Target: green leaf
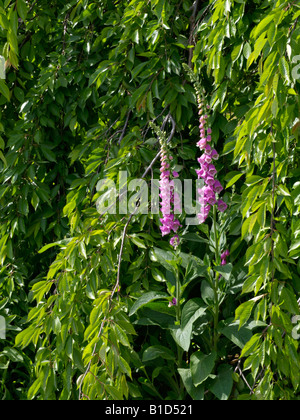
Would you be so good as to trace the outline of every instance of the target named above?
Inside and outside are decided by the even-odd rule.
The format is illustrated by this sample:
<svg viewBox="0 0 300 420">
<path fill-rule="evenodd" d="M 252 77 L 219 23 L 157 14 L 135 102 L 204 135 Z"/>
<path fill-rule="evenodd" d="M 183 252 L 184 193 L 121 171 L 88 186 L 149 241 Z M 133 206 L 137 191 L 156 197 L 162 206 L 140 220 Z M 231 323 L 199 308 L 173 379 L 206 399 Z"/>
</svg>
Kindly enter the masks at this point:
<svg viewBox="0 0 300 420">
<path fill-rule="evenodd" d="M 10 47 L 15 54 L 18 55 L 18 40 L 17 36 L 11 28 L 8 31 L 7 35 L 7 39 L 10 46 Z"/>
<path fill-rule="evenodd" d="M 7 162 L 5 157 L 2 151 L 0 149 L 0 158 L 3 162 L 5 166 L 7 166 Z"/>
<path fill-rule="evenodd" d="M 289 66 L 285 58 L 286 57 L 281 57 L 279 61 L 279 69 L 282 76 L 285 80 L 286 82 L 290 83 L 290 73 Z"/>
<path fill-rule="evenodd" d="M 15 349 L 13 348 L 7 347 L 6 346 L 2 352 L 2 354 L 9 358 L 12 362 L 17 363 L 23 362 L 24 360 L 24 359 L 21 353 Z"/>
<path fill-rule="evenodd" d="M 0 80 L 5 80 L 6 76 L 5 63 L 5 58 L 2 56 L 0 56 Z"/>
<path fill-rule="evenodd" d="M 267 31 L 269 25 L 274 19 L 274 14 L 267 15 L 257 26 L 254 30 L 253 33 L 254 38 L 258 38 L 262 33 Z"/>
<path fill-rule="evenodd" d="M 239 322 L 232 322 L 228 324 L 220 331 L 224 335 L 231 341 L 235 344 L 242 349 L 251 338 L 252 336 L 251 330 L 250 330 L 246 327 L 239 328 Z"/>
<path fill-rule="evenodd" d="M 144 67 L 149 65 L 148 62 L 148 61 L 138 64 L 136 67 L 135 66 L 131 72 L 132 79 L 135 80 L 138 75 L 144 68 Z M 135 50 L 130 50 L 133 51 Z"/>
<path fill-rule="evenodd" d="M 169 296 L 165 293 L 157 292 L 148 292 L 143 295 L 139 298 L 137 300 L 130 309 L 129 316 L 131 316 L 137 312 L 140 308 L 155 300 L 163 299 L 164 300 L 168 300 Z"/>
<path fill-rule="evenodd" d="M 119 356 L 118 359 L 118 363 L 121 371 L 131 378 L 132 378 L 132 375 L 130 366 L 126 360 L 121 356 Z"/>
<path fill-rule="evenodd" d="M 217 355 L 214 351 L 208 355 L 203 354 L 201 351 L 192 354 L 191 359 L 191 371 L 193 383 L 196 387 L 203 383 L 209 376 L 212 372 L 214 368 Z"/>
<path fill-rule="evenodd" d="M 193 327 L 193 323 L 199 318 L 205 314 L 207 307 L 205 307 L 203 302 L 200 298 L 196 298 L 188 301 L 183 308 L 181 322 L 181 326 L 177 325 L 170 327 L 170 331 L 175 342 L 185 351 L 189 351 L 191 340 Z"/>
<path fill-rule="evenodd" d="M 15 87 L 14 90 L 14 94 L 16 98 L 17 98 L 20 103 L 23 103 L 24 101 L 24 93 L 22 89 L 18 87 Z"/>
<path fill-rule="evenodd" d="M 101 84 L 104 80 L 104 78 L 105 76 L 106 77 L 106 72 L 108 69 L 111 63 L 107 62 L 99 68 L 90 76 L 89 81 L 89 87 L 95 83 L 100 77 L 101 74 L 104 74 L 104 77 L 103 76 L 101 79 Z M 101 87 L 99 86 L 97 85 L 97 87 Z"/>
<path fill-rule="evenodd" d="M 119 325 L 115 324 L 114 328 L 116 335 L 116 336 L 118 340 L 122 345 L 126 347 L 130 347 L 130 343 L 127 335 L 125 332 Z"/>
<path fill-rule="evenodd" d="M 105 385 L 105 389 L 111 396 L 113 400 L 119 401 L 123 400 L 123 396 L 121 391 L 117 387 L 110 385 Z"/>
<path fill-rule="evenodd" d="M 57 243 L 53 243 L 45 245 L 45 246 L 37 252 L 40 254 L 46 252 L 47 250 L 55 246 L 56 246 L 60 245 L 56 242 Z"/>
<path fill-rule="evenodd" d="M 240 324 L 239 329 L 248 321 L 251 315 L 251 313 L 255 303 L 253 300 L 252 300 L 245 302 L 238 307 L 235 312 L 235 319 L 238 320 L 239 320 Z"/>
<path fill-rule="evenodd" d="M 241 353 L 241 358 L 249 356 L 251 354 L 258 348 L 262 337 L 261 334 L 255 334 L 244 347 Z"/>
<path fill-rule="evenodd" d="M 17 0 L 17 11 L 20 18 L 24 21 L 26 20 L 27 16 L 27 7 L 25 1 L 26 0 Z"/>
<path fill-rule="evenodd" d="M 0 92 L 9 102 L 10 100 L 10 92 L 4 80 L 0 80 Z"/>
<path fill-rule="evenodd" d="M 154 115 L 154 111 L 153 102 L 152 93 L 150 89 L 147 95 L 147 107 L 151 115 Z"/>
<path fill-rule="evenodd" d="M 229 188 L 237 182 L 237 181 L 245 174 L 241 173 L 232 172 L 226 176 L 226 180 L 230 180 L 229 181 L 226 186 L 226 189 Z"/>
<path fill-rule="evenodd" d="M 193 324 L 197 319 L 204 315 L 207 309 L 207 305 L 206 307 L 204 303 L 200 298 L 196 298 L 189 300 L 184 306 L 182 312 L 181 323 L 181 327 L 182 329 L 186 328 L 189 324 Z"/>
<path fill-rule="evenodd" d="M 228 400 L 230 396 L 232 389 L 233 386 L 232 369 L 230 366 L 226 365 L 221 365 L 218 369 L 218 374 L 213 383 L 210 387 L 210 391 L 216 396 L 218 400 Z"/>
<path fill-rule="evenodd" d="M 167 360 L 175 360 L 175 356 L 173 352 L 169 349 L 166 347 L 159 345 L 155 345 L 157 346 L 153 346 L 149 347 L 144 351 L 142 359 L 143 362 L 148 362 L 158 358 L 161 358 Z"/>
<path fill-rule="evenodd" d="M 166 280 L 166 279 L 162 272 L 155 267 L 154 266 L 151 270 L 152 277 L 157 281 L 160 282 L 165 282 Z"/>
<path fill-rule="evenodd" d="M 41 382 L 40 378 L 39 378 L 34 381 L 34 382 L 30 387 L 28 391 L 28 392 L 27 396 L 28 400 L 32 400 L 37 394 L 42 386 L 42 382 Z"/>
<path fill-rule="evenodd" d="M 250 44 L 247 41 L 244 46 L 243 51 L 244 56 L 246 59 L 247 61 L 250 55 L 251 55 L 252 51 Z"/>
<path fill-rule="evenodd" d="M 139 44 L 140 40 L 140 33 L 139 29 L 136 29 L 132 36 L 132 41 L 136 43 L 137 44 Z"/>
<path fill-rule="evenodd" d="M 74 365 L 82 372 L 86 371 L 85 370 L 85 369 L 82 359 L 81 353 L 77 347 L 75 345 L 73 348 L 72 354 Z"/>
<path fill-rule="evenodd" d="M 228 265 L 214 267 L 214 270 L 222 276 L 227 281 L 231 280 L 230 279 L 233 268 L 232 264 L 226 264 Z"/>
<path fill-rule="evenodd" d="M 130 239 L 134 244 L 140 248 L 145 249 L 147 249 L 147 247 L 144 242 L 145 241 L 142 241 L 139 237 L 131 235 L 130 238 Z"/>
<path fill-rule="evenodd" d="M 241 44 L 237 45 L 233 50 L 231 54 L 232 63 L 235 63 L 233 62 L 237 61 L 241 54 L 243 50 L 244 45 L 243 44 L 242 42 Z"/>
<path fill-rule="evenodd" d="M 79 243 L 79 247 L 80 253 L 84 258 L 86 260 L 87 258 L 86 247 L 84 242 L 82 241 Z"/>
<path fill-rule="evenodd" d="M 195 387 L 193 383 L 192 375 L 190 369 L 185 369 L 179 368 L 178 371 L 185 387 L 188 393 L 192 398 L 192 399 L 196 401 L 199 400 L 204 400 L 204 387 L 202 386 Z"/>
<path fill-rule="evenodd" d="M 267 41 L 266 37 L 265 39 L 265 34 L 264 32 L 256 42 L 254 46 L 254 59 L 256 60 L 259 56 Z"/>
<path fill-rule="evenodd" d="M 291 195 L 289 191 L 286 186 L 282 185 L 278 185 L 277 188 L 278 192 L 279 190 L 280 195 L 287 197 L 290 197 Z"/>
<path fill-rule="evenodd" d="M 5 15 L 0 13 L 0 25 L 6 30 L 10 29 L 9 28 L 9 21 Z"/>
<path fill-rule="evenodd" d="M 180 326 L 176 325 L 169 328 L 172 336 L 175 342 L 186 352 L 188 352 L 190 347 L 191 342 L 192 328 L 193 327 L 192 323 L 188 323 L 185 328 L 181 328 Z"/>
<path fill-rule="evenodd" d="M 286 310 L 292 314 L 296 315 L 300 314 L 299 306 L 297 300 L 297 299 L 294 293 L 286 287 L 284 287 L 282 291 L 280 296 L 281 306 Z"/>
<path fill-rule="evenodd" d="M 51 146 L 45 145 L 46 144 L 42 145 L 41 144 L 41 149 L 43 154 L 48 161 L 53 162 L 57 162 L 55 153 L 51 150 Z"/>
</svg>

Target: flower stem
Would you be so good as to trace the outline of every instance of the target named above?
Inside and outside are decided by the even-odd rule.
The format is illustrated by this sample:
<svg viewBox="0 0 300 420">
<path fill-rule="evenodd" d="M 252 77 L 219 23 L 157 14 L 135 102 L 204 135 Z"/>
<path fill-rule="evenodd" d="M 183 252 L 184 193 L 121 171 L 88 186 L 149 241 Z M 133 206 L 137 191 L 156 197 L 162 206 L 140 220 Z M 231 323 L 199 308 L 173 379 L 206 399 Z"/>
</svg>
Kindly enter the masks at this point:
<svg viewBox="0 0 300 420">
<path fill-rule="evenodd" d="M 219 244 L 217 228 L 217 208 L 216 204 L 213 208 L 213 224 L 215 243 L 215 248 L 216 264 L 219 265 L 220 263 L 220 259 Z"/>
<path fill-rule="evenodd" d="M 176 323 L 180 328 L 181 320 L 181 307 L 180 303 L 181 299 L 181 290 L 180 277 L 179 270 L 176 270 L 175 274 L 176 280 L 176 307 L 175 305 L 176 313 Z M 176 343 L 177 347 L 177 364 L 178 368 L 182 368 L 183 353 L 184 353 L 182 348 Z M 179 380 L 179 389 L 178 387 L 179 395 L 179 400 L 183 400 L 184 388 L 184 386 L 181 377 Z"/>
<path fill-rule="evenodd" d="M 181 300 L 180 291 L 180 286 L 179 273 L 180 272 L 176 271 L 176 321 L 179 325 L 180 323 L 181 319 L 181 315 L 180 298 Z"/>
<path fill-rule="evenodd" d="M 218 331 L 219 315 L 219 300 L 218 296 L 219 282 L 219 277 L 220 277 L 218 273 L 215 273 L 214 292 L 215 301 L 214 304 L 214 341 L 213 346 L 215 351 L 217 352 L 218 343 L 219 337 Z M 215 205 L 213 208 L 213 224 L 215 243 L 215 250 L 216 264 L 219 265 L 220 263 L 219 240 L 218 238 L 217 225 L 217 208 Z"/>
</svg>

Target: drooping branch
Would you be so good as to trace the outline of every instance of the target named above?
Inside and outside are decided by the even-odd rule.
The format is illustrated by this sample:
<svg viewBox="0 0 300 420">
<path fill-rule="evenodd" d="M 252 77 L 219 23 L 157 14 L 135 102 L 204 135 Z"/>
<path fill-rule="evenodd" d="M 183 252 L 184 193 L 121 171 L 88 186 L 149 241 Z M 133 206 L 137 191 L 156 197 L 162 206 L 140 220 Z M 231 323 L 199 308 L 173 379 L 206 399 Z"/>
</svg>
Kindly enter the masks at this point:
<svg viewBox="0 0 300 420">
<path fill-rule="evenodd" d="M 101 338 L 105 324 L 108 320 L 109 314 L 111 310 L 112 306 L 113 299 L 120 286 L 121 267 L 125 241 L 128 229 L 133 217 L 137 212 L 139 208 L 138 202 L 143 193 L 145 186 L 143 186 L 140 191 L 137 197 L 136 203 L 137 203 L 133 211 L 130 215 L 124 227 L 122 235 L 120 250 L 118 258 L 118 262 L 116 282 L 110 296 L 109 301 L 107 313 L 101 323 L 99 331 L 97 337 L 98 340 Z M 84 395 L 82 391 L 82 387 L 84 380 L 90 371 L 92 360 L 95 355 L 98 342 L 97 340 L 94 346 L 92 354 L 90 360 L 86 369 L 81 379 L 79 389 L 79 400 L 81 400 Z M 176 128 L 176 124 L 173 118 L 170 113 L 169 113 L 162 123 L 161 130 L 164 131 L 166 124 L 170 121 L 172 125 L 172 129 L 167 141 L 169 143 L 173 138 L 175 134 Z M 145 178 L 152 169 L 154 165 L 161 155 L 161 151 L 159 151 L 148 167 L 146 169 L 141 178 Z M 120 200 L 126 192 L 122 193 L 124 194 L 119 195 L 118 200 Z M 109 210 L 107 208 L 106 212 Z"/>
<path fill-rule="evenodd" d="M 273 237 L 275 230 L 275 204 L 276 182 L 276 148 L 273 129 L 273 123 L 271 123 L 271 134 L 272 144 L 273 160 L 272 181 L 272 201 L 271 226 L 270 224 L 271 230 L 270 236 L 271 238 L 271 247 L 272 265 L 273 263 L 272 272 L 272 283 L 274 280 L 275 275 L 274 262 L 274 244 Z"/>
</svg>

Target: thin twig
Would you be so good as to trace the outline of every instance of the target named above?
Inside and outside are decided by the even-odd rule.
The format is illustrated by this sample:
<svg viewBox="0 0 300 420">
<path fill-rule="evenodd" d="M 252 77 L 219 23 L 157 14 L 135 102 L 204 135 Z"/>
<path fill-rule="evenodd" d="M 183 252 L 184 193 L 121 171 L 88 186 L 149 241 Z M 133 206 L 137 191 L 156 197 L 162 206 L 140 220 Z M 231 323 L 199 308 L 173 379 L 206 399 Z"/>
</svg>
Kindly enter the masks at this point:
<svg viewBox="0 0 300 420">
<path fill-rule="evenodd" d="M 125 135 L 126 131 L 129 121 L 130 116 L 132 111 L 130 109 L 127 115 L 126 121 L 124 126 L 120 137 L 118 143 L 120 145 Z"/>
<path fill-rule="evenodd" d="M 237 366 L 235 370 L 236 372 L 238 369 L 239 373 L 239 374 L 242 379 L 251 392 L 252 395 L 253 393 L 253 392 L 252 388 L 245 377 L 242 370 L 240 366 L 241 364 L 241 360 L 239 360 Z"/>
<path fill-rule="evenodd" d="M 193 45 L 193 48 L 190 48 L 189 53 L 189 57 L 188 64 L 192 69 L 192 62 L 193 54 L 195 43 L 194 30 L 195 32 L 195 23 L 198 9 L 199 1 L 200 0 L 195 0 L 195 1 L 192 7 L 191 6 L 192 12 L 192 14 L 190 18 L 190 29 L 189 46 Z"/>
<path fill-rule="evenodd" d="M 169 105 L 167 105 L 162 111 L 159 115 L 152 120 L 150 121 L 153 122 L 153 123 L 164 114 L 167 109 L 168 109 Z M 150 130 L 149 121 L 146 126 L 147 128 L 143 135 L 143 139 L 144 141 L 147 135 L 149 130 Z"/>
</svg>

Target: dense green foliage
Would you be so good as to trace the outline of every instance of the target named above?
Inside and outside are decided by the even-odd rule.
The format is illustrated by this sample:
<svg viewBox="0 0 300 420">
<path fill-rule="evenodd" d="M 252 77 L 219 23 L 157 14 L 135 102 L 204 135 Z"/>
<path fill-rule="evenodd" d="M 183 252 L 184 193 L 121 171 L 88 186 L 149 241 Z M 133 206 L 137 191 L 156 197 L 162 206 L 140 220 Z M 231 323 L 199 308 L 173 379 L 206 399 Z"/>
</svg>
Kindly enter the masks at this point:
<svg viewBox="0 0 300 420">
<path fill-rule="evenodd" d="M 6 321 L 6 340 L 0 340 L 0 399 L 11 399 L 250 399 L 285 400 L 300 399 L 300 360 L 298 334 L 300 279 L 300 169 L 299 116 L 300 6 L 295 2 L 280 0 L 216 0 L 212 1 L 172 0 L 126 1 L 90 0 L 50 1 L 0 0 L 0 51 L 6 61 L 6 79 L 0 81 L 0 314 Z M 199 131 L 195 90 L 182 64 L 188 64 L 200 80 L 212 109 L 212 138 L 222 158 L 217 163 L 220 180 L 226 187 L 225 198 L 229 206 L 225 214 L 219 216 L 216 235 L 210 219 L 205 225 L 191 226 L 183 233 L 181 249 L 176 253 L 160 233 L 158 215 L 99 215 L 96 206 L 99 195 L 96 186 L 99 179 L 110 178 L 118 185 L 119 171 L 128 171 L 129 180 L 141 177 L 158 153 L 157 139 L 149 125 L 151 120 L 171 134 L 173 121 L 177 124 L 170 145 L 180 179 L 196 179 Z M 215 266 L 214 250 L 230 248 L 229 264 L 221 268 Z M 167 303 L 175 296 L 175 282 L 180 282 L 180 311 Z M 144 179 L 159 178 L 159 163 L 155 162 Z M 212 271 L 223 275 L 217 287 L 212 280 Z"/>
</svg>

